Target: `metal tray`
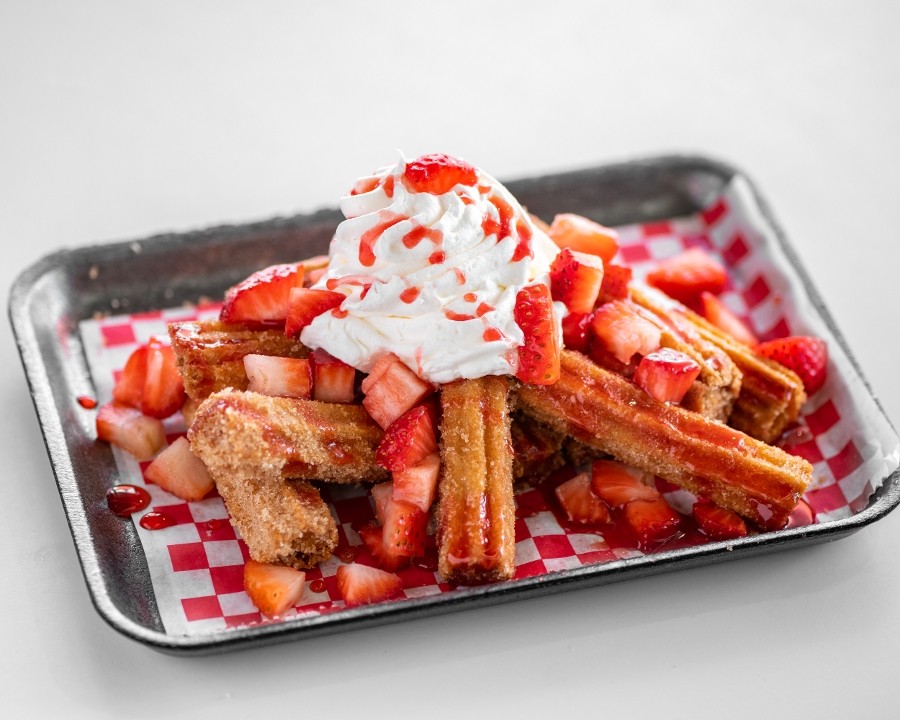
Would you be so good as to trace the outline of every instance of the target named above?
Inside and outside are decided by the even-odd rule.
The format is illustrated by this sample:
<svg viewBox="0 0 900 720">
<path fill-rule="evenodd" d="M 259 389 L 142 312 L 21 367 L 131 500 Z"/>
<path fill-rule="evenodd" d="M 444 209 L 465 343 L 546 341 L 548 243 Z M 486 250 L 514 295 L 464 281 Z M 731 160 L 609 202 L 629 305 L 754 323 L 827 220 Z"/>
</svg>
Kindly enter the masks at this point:
<svg viewBox="0 0 900 720">
<path fill-rule="evenodd" d="M 167 635 L 157 609 L 147 564 L 133 524 L 123 523 L 106 509 L 105 492 L 115 482 L 117 471 L 110 447 L 96 442 L 93 421 L 72 409 L 72 397 L 92 393 L 92 384 L 78 331 L 79 322 L 98 313 L 148 311 L 222 295 L 225 289 L 261 266 L 323 253 L 341 216 L 336 210 L 258 223 L 152 237 L 144 240 L 61 250 L 37 262 L 18 277 L 10 292 L 9 313 L 64 507 L 93 603 L 103 618 L 122 634 L 166 652 L 195 654 L 252 646 L 549 594 L 575 587 L 582 587 L 839 539 L 888 514 L 900 501 L 899 470 L 886 478 L 865 509 L 848 519 L 667 552 L 547 574 L 506 583 L 460 589 L 455 593 L 349 609 L 316 617 L 224 631 L 198 637 Z M 739 171 L 729 165 L 700 157 L 667 156 L 511 182 L 507 186 L 531 212 L 549 217 L 560 211 L 578 212 L 616 226 L 693 214 L 716 196 Z M 817 309 L 853 361 L 852 355 L 757 189 L 752 190 Z"/>
</svg>

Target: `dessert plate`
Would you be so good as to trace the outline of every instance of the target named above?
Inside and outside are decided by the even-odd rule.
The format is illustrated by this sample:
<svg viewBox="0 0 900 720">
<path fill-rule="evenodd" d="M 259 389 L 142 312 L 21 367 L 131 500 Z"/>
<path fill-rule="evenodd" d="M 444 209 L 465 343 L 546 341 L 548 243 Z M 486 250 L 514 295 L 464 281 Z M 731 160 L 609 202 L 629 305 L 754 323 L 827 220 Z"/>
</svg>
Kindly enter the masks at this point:
<svg viewBox="0 0 900 720">
<path fill-rule="evenodd" d="M 227 288 L 259 268 L 324 253 L 341 214 L 334 211 L 56 252 L 24 271 L 11 288 L 10 317 L 66 513 L 93 602 L 104 619 L 122 634 L 161 650 L 177 653 L 199 653 L 262 644 L 534 596 L 842 538 L 889 513 L 900 501 L 897 436 L 865 382 L 821 300 L 757 189 L 735 167 L 700 157 L 667 156 L 511 182 L 506 186 L 531 212 L 548 219 L 558 212 L 575 212 L 622 228 L 624 258 L 635 265 L 652 260 L 653 248 L 665 255 L 674 241 L 708 243 L 731 266 L 739 266 L 747 274 L 738 301 L 765 333 L 785 330 L 780 308 L 789 314 L 791 332 L 826 335 L 838 378 L 824 396 L 813 398 L 807 420 L 813 435 L 798 436 L 795 449 L 813 462 L 820 480 L 807 496 L 818 513 L 819 523 L 728 541 L 668 549 L 651 554 L 621 552 L 601 557 L 584 551 L 571 563 L 541 552 L 542 523 L 522 521 L 537 558 L 511 582 L 407 594 L 405 599 L 349 609 L 334 602 L 321 612 L 302 613 L 279 622 L 229 623 L 222 617 L 207 623 L 171 622 L 170 596 L 161 593 L 159 564 L 135 524 L 115 516 L 106 507 L 105 492 L 124 477 L 123 460 L 109 445 L 95 441 L 94 415 L 77 404 L 80 396 L 102 397 L 111 380 L 97 373 L 99 347 L 128 346 L 111 328 L 127 326 L 94 318 L 114 316 L 135 320 L 169 318 L 179 308 L 221 296 Z M 737 196 L 745 203 L 747 226 L 725 231 L 722 215 Z M 771 272 L 759 274 L 753 247 L 763 247 Z M 700 225 L 678 222 L 677 218 L 695 218 Z M 216 608 L 225 606 L 215 589 Z"/>
</svg>

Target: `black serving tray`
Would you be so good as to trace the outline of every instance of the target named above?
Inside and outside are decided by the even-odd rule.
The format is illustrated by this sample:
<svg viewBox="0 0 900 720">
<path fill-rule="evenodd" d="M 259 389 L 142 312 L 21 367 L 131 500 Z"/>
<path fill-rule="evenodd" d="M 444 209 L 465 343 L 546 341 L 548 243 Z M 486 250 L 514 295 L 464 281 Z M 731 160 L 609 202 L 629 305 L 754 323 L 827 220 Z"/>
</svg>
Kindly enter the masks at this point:
<svg viewBox="0 0 900 720">
<path fill-rule="evenodd" d="M 427 597 L 354 608 L 322 615 L 189 637 L 167 634 L 159 615 L 144 554 L 133 524 L 123 522 L 108 511 L 104 495 L 119 473 L 108 445 L 96 442 L 92 416 L 76 405 L 77 396 L 95 394 L 79 334 L 79 322 L 100 313 L 140 312 L 173 307 L 205 297 L 218 298 L 231 285 L 263 266 L 324 253 L 341 215 L 335 210 L 250 224 L 156 236 L 142 240 L 60 250 L 23 271 L 10 292 L 9 314 L 59 490 L 92 600 L 102 617 L 120 633 L 163 651 L 194 654 L 257 645 L 538 596 L 556 592 L 839 539 L 888 514 L 900 501 L 899 470 L 884 479 L 865 509 L 850 518 L 563 571 Z M 561 212 L 575 212 L 617 225 L 679 217 L 697 212 L 721 192 L 738 171 L 727 164 L 699 157 L 667 156 L 511 182 L 506 185 L 531 212 L 546 217 Z M 850 352 L 763 198 L 753 189 L 763 213 L 815 307 L 855 365 Z"/>
</svg>

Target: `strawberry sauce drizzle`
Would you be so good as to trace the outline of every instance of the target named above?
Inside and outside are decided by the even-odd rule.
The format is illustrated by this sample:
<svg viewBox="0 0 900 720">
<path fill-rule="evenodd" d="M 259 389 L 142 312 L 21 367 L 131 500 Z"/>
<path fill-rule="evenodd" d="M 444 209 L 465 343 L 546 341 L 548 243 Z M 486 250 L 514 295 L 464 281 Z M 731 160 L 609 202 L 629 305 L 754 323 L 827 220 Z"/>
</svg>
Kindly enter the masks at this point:
<svg viewBox="0 0 900 720">
<path fill-rule="evenodd" d="M 391 227 L 406 219 L 404 216 L 388 213 L 384 213 L 382 222 L 378 223 L 363 234 L 360 241 L 359 256 L 359 260 L 361 264 L 367 267 L 371 267 L 375 263 L 374 245 L 384 232 Z"/>
<path fill-rule="evenodd" d="M 393 175 L 389 175 L 384 178 L 383 183 L 383 188 L 385 193 L 388 198 L 392 198 L 394 193 L 395 179 Z"/>
<path fill-rule="evenodd" d="M 452 321 L 466 321 L 475 319 L 475 316 L 467 314 L 463 314 L 454 312 L 455 311 L 446 310 L 444 313 L 447 318 Z"/>
<path fill-rule="evenodd" d="M 326 585 L 324 579 L 318 578 L 310 582 L 309 588 L 310 592 L 318 594 L 326 591 Z"/>
<path fill-rule="evenodd" d="M 402 240 L 403 245 L 408 249 L 413 249 L 424 239 L 428 239 L 437 246 L 441 245 L 443 238 L 443 233 L 439 229 L 429 228 L 425 226 L 416 226 L 405 235 Z"/>
<path fill-rule="evenodd" d="M 428 261 L 432 265 L 444 263 L 446 259 L 446 254 L 442 251 L 436 251 L 429 256 Z"/>
<path fill-rule="evenodd" d="M 483 336 L 483 340 L 486 342 L 492 342 L 501 340 L 504 336 L 502 332 L 496 328 L 490 327 L 484 331 Z"/>
<path fill-rule="evenodd" d="M 519 240 L 512 257 L 512 262 L 517 262 L 526 258 L 533 257 L 533 252 L 531 246 L 532 231 L 529 225 L 520 219 L 516 225 L 516 229 Z"/>
<path fill-rule="evenodd" d="M 139 523 L 145 530 L 154 531 L 164 529 L 176 525 L 177 521 L 169 515 L 155 511 L 150 511 L 140 519 Z"/>
<path fill-rule="evenodd" d="M 81 395 L 76 398 L 78 403 L 82 408 L 87 409 L 93 409 L 97 407 L 98 403 L 96 399 L 92 397 L 85 395 Z"/>
<path fill-rule="evenodd" d="M 419 296 L 421 292 L 419 288 L 415 287 L 410 287 L 402 291 L 399 296 L 401 301 L 407 304 L 413 303 Z"/>
<path fill-rule="evenodd" d="M 479 318 L 495 309 L 495 308 L 487 303 L 483 302 L 477 307 L 476 313 Z"/>
<path fill-rule="evenodd" d="M 477 299 L 477 295 L 473 292 L 468 292 L 463 296 L 463 300 L 470 303 L 474 303 Z"/>
<path fill-rule="evenodd" d="M 111 512 L 120 517 L 127 517 L 134 513 L 144 509 L 150 504 L 150 494 L 144 488 L 127 484 L 122 484 L 109 489 L 106 494 L 107 504 Z"/>
<path fill-rule="evenodd" d="M 454 269 L 459 286 L 460 285 L 464 285 L 466 282 L 466 277 L 462 270 L 458 267 Z"/>
</svg>

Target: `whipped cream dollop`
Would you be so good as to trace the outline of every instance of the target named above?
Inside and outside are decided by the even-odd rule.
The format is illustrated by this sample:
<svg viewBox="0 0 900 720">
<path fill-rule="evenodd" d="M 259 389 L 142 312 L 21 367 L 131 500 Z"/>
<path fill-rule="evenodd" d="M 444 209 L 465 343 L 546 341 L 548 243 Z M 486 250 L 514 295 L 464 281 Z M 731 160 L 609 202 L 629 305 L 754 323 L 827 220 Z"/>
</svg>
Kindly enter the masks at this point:
<svg viewBox="0 0 900 720">
<path fill-rule="evenodd" d="M 331 243 L 327 271 L 314 287 L 347 295 L 340 307 L 319 316 L 301 332 L 301 341 L 308 347 L 321 349 L 366 373 L 382 355 L 391 351 L 423 379 L 436 383 L 501 374 L 515 374 L 518 363 L 517 348 L 523 344 L 523 334 L 513 318 L 517 294 L 526 285 L 547 281 L 549 268 L 559 250 L 502 185 L 487 174 L 463 162 L 444 156 L 426 156 L 408 164 L 404 159 L 357 181 L 351 193 L 339 202 L 345 219 L 338 227 Z"/>
</svg>

